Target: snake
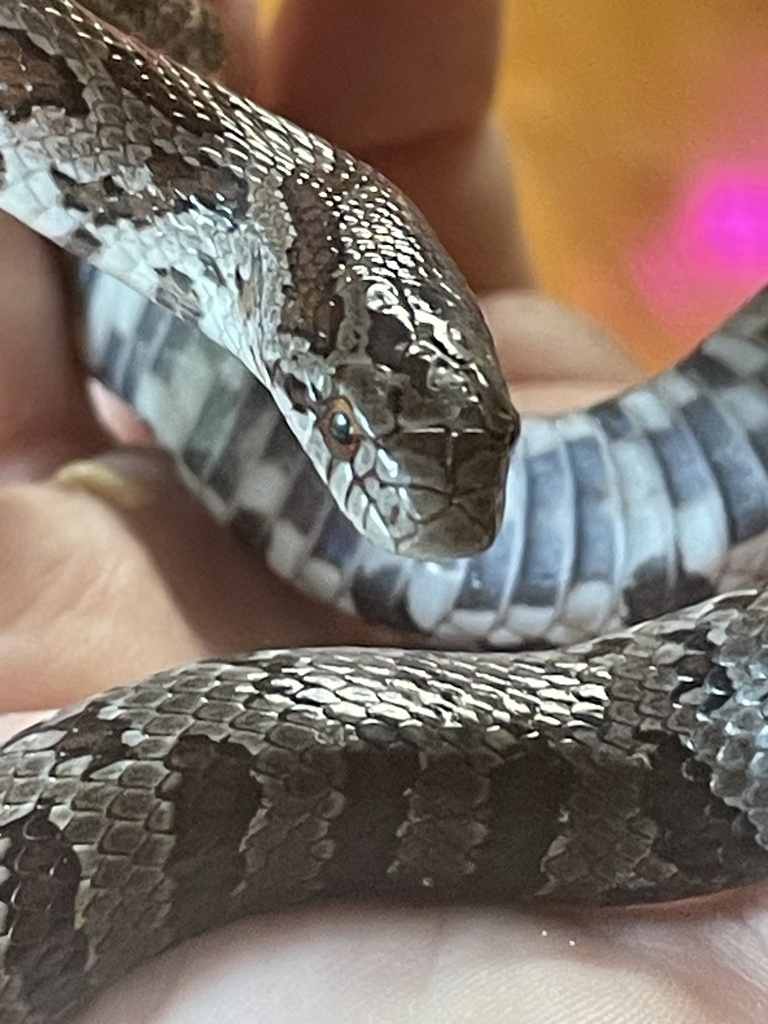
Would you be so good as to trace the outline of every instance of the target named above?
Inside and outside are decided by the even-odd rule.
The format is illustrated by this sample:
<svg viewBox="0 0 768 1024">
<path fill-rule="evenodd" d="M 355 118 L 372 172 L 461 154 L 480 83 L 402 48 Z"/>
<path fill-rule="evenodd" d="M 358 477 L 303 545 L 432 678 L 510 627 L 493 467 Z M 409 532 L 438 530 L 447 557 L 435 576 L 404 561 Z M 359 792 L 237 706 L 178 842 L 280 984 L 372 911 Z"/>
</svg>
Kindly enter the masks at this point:
<svg viewBox="0 0 768 1024">
<path fill-rule="evenodd" d="M 768 875 L 768 593 L 764 589 L 768 510 L 768 291 L 759 292 L 675 367 L 610 401 L 555 417 L 517 417 L 482 317 L 459 271 L 412 204 L 374 169 L 218 83 L 221 54 L 215 18 L 195 2 L 0 0 L 0 207 L 78 258 L 86 366 L 150 425 L 200 499 L 280 574 L 319 599 L 404 632 L 409 646 L 296 648 L 209 658 L 88 699 L 15 736 L 0 749 L 0 1024 L 57 1024 L 135 966 L 190 937 L 241 917 L 324 900 L 386 900 L 409 905 L 549 902 L 621 905 L 684 899 L 754 882 Z"/>
</svg>

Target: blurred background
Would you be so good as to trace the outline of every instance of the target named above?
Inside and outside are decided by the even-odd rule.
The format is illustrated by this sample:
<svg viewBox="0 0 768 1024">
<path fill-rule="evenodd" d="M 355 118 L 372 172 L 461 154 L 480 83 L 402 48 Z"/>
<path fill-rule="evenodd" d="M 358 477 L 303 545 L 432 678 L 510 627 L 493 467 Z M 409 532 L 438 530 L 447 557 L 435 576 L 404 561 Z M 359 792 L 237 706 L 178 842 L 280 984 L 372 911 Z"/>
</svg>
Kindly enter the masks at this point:
<svg viewBox="0 0 768 1024">
<path fill-rule="evenodd" d="M 508 0 L 499 102 L 510 142 L 527 239 L 543 289 L 584 310 L 607 327 L 650 369 L 669 363 L 768 278 L 768 3 L 758 0 Z"/>
</svg>

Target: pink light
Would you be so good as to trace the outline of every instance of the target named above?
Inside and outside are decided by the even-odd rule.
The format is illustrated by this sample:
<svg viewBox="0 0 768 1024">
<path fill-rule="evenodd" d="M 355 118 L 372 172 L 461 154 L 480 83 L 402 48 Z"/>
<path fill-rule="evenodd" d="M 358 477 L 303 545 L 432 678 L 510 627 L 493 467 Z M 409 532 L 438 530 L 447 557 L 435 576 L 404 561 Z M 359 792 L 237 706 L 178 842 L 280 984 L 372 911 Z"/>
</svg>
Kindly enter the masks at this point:
<svg viewBox="0 0 768 1024">
<path fill-rule="evenodd" d="M 719 163 L 706 169 L 690 184 L 670 211 L 667 220 L 629 256 L 630 271 L 654 312 L 672 328 L 689 312 L 711 299 L 726 309 L 744 298 L 768 279 L 768 166 L 748 166 Z"/>
<path fill-rule="evenodd" d="M 749 267 L 758 264 L 764 269 L 768 262 L 768 167 L 762 174 L 726 168 L 711 174 L 692 187 L 685 205 L 682 227 L 688 229 L 691 243 L 703 245 L 705 252 L 699 256 L 708 256 L 724 270 Z"/>
</svg>

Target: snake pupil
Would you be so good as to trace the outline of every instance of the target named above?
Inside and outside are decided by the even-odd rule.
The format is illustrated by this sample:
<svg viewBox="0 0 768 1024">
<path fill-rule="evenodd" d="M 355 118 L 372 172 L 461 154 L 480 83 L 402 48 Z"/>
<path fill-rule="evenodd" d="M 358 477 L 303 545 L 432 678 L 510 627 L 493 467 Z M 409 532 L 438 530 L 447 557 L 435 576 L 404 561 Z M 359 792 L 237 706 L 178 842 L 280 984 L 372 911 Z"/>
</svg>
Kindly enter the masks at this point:
<svg viewBox="0 0 768 1024">
<path fill-rule="evenodd" d="M 344 412 L 337 411 L 332 416 L 329 423 L 329 432 L 333 439 L 340 445 L 346 447 L 352 442 L 352 425 L 348 416 Z"/>
</svg>

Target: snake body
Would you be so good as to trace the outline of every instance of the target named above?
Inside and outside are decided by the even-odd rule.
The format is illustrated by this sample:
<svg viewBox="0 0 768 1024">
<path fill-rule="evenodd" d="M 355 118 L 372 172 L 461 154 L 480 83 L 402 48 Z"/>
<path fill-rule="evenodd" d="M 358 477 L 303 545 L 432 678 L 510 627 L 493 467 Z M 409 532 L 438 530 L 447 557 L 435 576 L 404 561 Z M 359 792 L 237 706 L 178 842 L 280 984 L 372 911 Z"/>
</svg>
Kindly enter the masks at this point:
<svg viewBox="0 0 768 1024">
<path fill-rule="evenodd" d="M 321 596 L 429 638 L 489 645 L 560 644 L 540 653 L 317 649 L 270 651 L 197 663 L 87 701 L 12 739 L 0 751 L 0 1024 L 51 1024 L 66 1018 L 131 966 L 194 934 L 246 914 L 320 899 L 374 897 L 415 903 L 550 900 L 616 904 L 683 898 L 753 881 L 768 875 L 768 594 L 759 591 L 768 521 L 768 295 L 759 294 L 683 363 L 646 386 L 585 412 L 527 422 L 506 485 L 506 513 L 497 538 L 486 552 L 503 504 L 505 452 L 518 428 L 481 321 L 454 267 L 402 196 L 371 171 L 322 141 L 121 37 L 69 0 L 0 0 L 0 206 L 122 282 L 98 274 L 87 281 L 91 366 L 150 421 L 213 508 L 266 550 L 280 571 Z M 162 5 L 191 60 L 204 39 L 203 66 L 216 64 L 208 23 L 196 6 Z M 100 1 L 99 11 L 115 20 L 146 8 Z M 255 462 L 262 462 L 268 484 L 252 482 Z"/>
</svg>

